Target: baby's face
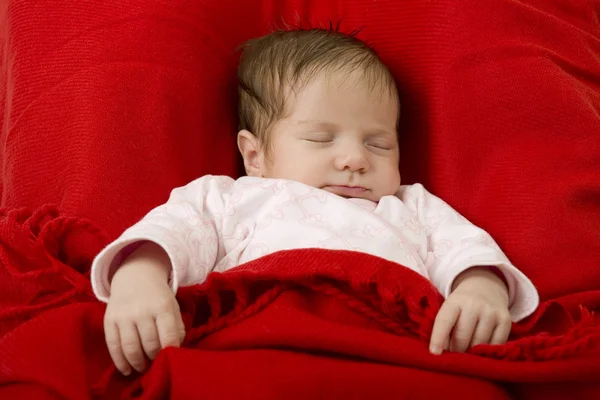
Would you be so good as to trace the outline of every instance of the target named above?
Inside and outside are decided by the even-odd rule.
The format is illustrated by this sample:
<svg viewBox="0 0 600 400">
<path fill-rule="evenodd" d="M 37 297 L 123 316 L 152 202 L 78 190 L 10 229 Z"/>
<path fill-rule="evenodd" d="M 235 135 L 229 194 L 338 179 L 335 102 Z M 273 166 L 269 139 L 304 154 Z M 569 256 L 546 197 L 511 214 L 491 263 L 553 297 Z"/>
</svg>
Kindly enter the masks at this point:
<svg viewBox="0 0 600 400">
<path fill-rule="evenodd" d="M 295 107 L 290 115 L 275 124 L 271 133 L 272 147 L 268 161 L 261 163 L 259 175 L 269 178 L 292 179 L 345 197 L 363 198 L 378 202 L 382 196 L 395 194 L 400 186 L 399 153 L 397 134 L 398 101 L 390 94 L 379 89 L 373 89 L 362 83 L 356 83 L 351 79 L 344 80 L 333 76 L 316 78 L 299 92 L 294 100 Z"/>
</svg>

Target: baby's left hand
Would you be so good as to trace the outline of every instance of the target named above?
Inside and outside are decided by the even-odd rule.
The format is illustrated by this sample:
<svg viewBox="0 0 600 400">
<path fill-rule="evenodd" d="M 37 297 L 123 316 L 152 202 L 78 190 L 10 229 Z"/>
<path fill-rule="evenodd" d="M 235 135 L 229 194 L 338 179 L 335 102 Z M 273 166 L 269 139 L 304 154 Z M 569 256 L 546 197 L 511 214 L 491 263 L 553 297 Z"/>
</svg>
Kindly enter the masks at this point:
<svg viewBox="0 0 600 400">
<path fill-rule="evenodd" d="M 476 267 L 468 270 L 459 275 L 455 280 L 452 292 L 443 304 L 438 313 L 434 323 L 430 345 L 430 351 L 434 354 L 440 354 L 444 350 L 463 352 L 476 344 L 502 344 L 506 342 L 509 336 L 511 327 L 511 317 L 508 309 L 509 301 L 507 288 L 503 281 L 486 267 Z"/>
</svg>

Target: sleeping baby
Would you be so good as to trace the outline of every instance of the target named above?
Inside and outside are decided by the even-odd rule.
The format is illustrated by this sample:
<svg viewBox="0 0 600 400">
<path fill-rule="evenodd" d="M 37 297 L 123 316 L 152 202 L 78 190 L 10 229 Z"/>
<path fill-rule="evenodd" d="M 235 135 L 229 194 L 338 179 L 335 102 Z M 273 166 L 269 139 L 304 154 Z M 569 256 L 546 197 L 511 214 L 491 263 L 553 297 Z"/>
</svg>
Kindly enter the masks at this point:
<svg viewBox="0 0 600 400">
<path fill-rule="evenodd" d="M 246 43 L 239 69 L 239 106 L 240 128 L 237 140 L 247 175 L 236 180 L 221 176 L 205 176 L 171 192 L 169 200 L 146 215 L 97 255 L 92 267 L 92 285 L 97 298 L 108 303 L 104 323 L 107 346 L 117 368 L 127 376 L 134 369 L 141 372 L 163 347 L 180 345 L 186 333 L 175 296 L 178 287 L 202 283 L 212 271 L 222 272 L 277 251 L 302 248 L 319 248 L 362 252 L 390 260 L 427 278 L 446 298 L 435 320 L 429 348 L 436 355 L 445 350 L 461 352 L 477 344 L 502 344 L 509 338 L 511 323 L 529 316 L 538 307 L 538 293 L 529 279 L 512 265 L 493 239 L 419 184 L 401 185 L 397 131 L 400 107 L 395 79 L 375 53 L 360 40 L 337 32 L 315 29 L 302 31 L 278 31 Z"/>
</svg>

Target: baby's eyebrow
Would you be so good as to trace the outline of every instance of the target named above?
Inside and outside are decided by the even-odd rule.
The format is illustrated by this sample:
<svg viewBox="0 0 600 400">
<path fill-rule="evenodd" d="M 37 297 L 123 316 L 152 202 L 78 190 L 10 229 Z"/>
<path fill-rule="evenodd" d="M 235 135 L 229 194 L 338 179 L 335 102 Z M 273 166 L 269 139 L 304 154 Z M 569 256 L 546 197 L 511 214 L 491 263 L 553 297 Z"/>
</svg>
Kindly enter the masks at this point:
<svg viewBox="0 0 600 400">
<path fill-rule="evenodd" d="M 337 124 L 325 121 L 313 120 L 301 120 L 296 123 L 299 125 L 309 125 L 312 127 L 329 131 L 334 130 L 339 130 L 340 126 Z"/>
<path fill-rule="evenodd" d="M 396 137 L 397 133 L 384 129 L 376 129 L 369 131 L 367 134 L 368 137 L 390 136 Z"/>
<path fill-rule="evenodd" d="M 330 122 L 318 120 L 301 120 L 294 122 L 300 126 L 307 126 L 311 128 L 311 130 L 316 130 L 328 132 L 337 132 L 342 129 L 340 125 Z M 370 138 L 375 137 L 379 137 L 386 136 L 397 137 L 397 131 L 391 131 L 382 127 L 377 128 L 371 129 L 366 131 L 366 136 Z"/>
</svg>

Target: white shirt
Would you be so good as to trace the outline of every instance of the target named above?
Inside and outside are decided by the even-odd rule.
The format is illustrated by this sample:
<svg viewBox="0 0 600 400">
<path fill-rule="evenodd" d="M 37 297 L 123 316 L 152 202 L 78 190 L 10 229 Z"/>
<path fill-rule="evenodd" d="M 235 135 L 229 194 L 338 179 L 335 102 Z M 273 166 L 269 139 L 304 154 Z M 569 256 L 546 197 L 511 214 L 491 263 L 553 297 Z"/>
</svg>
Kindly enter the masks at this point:
<svg viewBox="0 0 600 400">
<path fill-rule="evenodd" d="M 226 271 L 239 265 L 278 251 L 303 248 L 320 248 L 363 252 L 392 261 L 415 271 L 431 281 L 446 298 L 450 293 L 453 281 L 460 273 L 473 266 L 496 266 L 502 271 L 508 284 L 511 318 L 517 321 L 531 314 L 540 302 L 533 283 L 511 263 L 489 234 L 472 224 L 440 199 L 429 193 L 419 184 L 401 186 L 395 196 L 385 196 L 377 203 L 362 199 L 347 199 L 317 188 L 286 180 L 244 177 L 237 180 L 222 176 L 205 176 L 171 192 L 168 202 L 154 209 L 103 250 L 93 262 L 91 275 L 94 292 L 100 300 L 107 301 L 110 293 L 109 273 L 122 259 L 122 249 L 143 241 L 154 242 L 165 250 L 172 263 L 172 287 L 175 292 L 178 287 L 203 283 L 211 271 Z"/>
</svg>

